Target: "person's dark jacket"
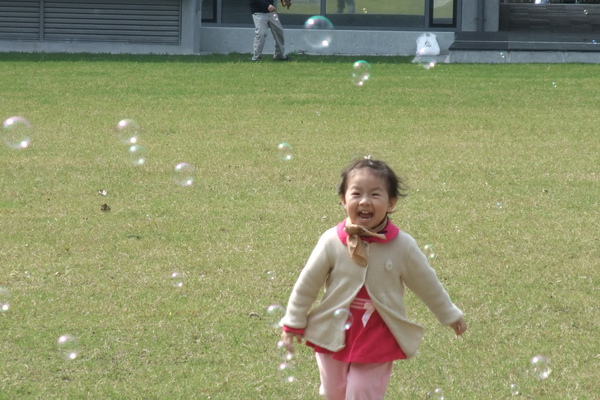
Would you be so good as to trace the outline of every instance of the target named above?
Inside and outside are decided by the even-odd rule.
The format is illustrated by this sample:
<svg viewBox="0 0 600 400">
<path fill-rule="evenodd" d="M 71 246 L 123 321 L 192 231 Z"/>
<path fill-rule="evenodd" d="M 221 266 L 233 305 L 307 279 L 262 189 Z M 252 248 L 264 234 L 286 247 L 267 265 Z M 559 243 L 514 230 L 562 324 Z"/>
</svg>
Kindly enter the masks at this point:
<svg viewBox="0 0 600 400">
<path fill-rule="evenodd" d="M 252 14 L 257 13 L 267 13 L 269 12 L 268 8 L 270 5 L 274 5 L 274 0 L 249 0 L 250 11 Z"/>
</svg>

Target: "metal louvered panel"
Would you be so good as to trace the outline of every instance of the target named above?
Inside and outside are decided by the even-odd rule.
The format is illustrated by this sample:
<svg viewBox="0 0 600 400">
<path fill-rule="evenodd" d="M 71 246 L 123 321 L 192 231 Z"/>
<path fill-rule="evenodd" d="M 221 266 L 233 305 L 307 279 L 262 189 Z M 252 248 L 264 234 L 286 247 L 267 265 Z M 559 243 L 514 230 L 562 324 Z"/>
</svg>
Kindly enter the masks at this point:
<svg viewBox="0 0 600 400">
<path fill-rule="evenodd" d="M 120 41 L 134 43 L 179 44 L 181 31 L 181 0 L 107 0 L 101 1 L 93 0 L 44 0 L 43 15 L 44 39 L 56 40 Z"/>
<path fill-rule="evenodd" d="M 39 0 L 16 0 L 8 1 L 4 0 L 0 2 L 0 39 L 6 39 L 29 40 L 36 40 L 40 39 L 40 23 Z"/>
</svg>

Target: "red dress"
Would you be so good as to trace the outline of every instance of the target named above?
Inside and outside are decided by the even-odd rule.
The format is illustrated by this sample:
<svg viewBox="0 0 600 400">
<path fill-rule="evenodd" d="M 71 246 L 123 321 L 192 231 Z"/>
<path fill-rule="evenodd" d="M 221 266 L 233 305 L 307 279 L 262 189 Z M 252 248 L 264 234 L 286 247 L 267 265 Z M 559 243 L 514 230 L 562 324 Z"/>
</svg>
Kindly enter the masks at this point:
<svg viewBox="0 0 600 400">
<path fill-rule="evenodd" d="M 406 356 L 389 329 L 377 311 L 373 310 L 364 326 L 362 319 L 368 309 L 351 306 L 350 310 L 352 317 L 352 324 L 346 332 L 346 344 L 344 348 L 336 353 L 318 346 L 308 341 L 307 345 L 314 348 L 315 352 L 333 354 L 334 359 L 348 363 L 378 363 L 387 362 L 400 359 L 406 359 Z M 366 289 L 363 285 L 352 305 L 360 306 L 366 299 L 370 304 L 370 299 Z"/>
<path fill-rule="evenodd" d="M 352 317 L 352 324 L 346 331 L 346 346 L 341 350 L 335 353 L 307 341 L 307 345 L 314 348 L 315 352 L 333 354 L 333 359 L 347 363 L 379 363 L 388 362 L 400 359 L 407 359 L 397 341 L 377 311 L 373 306 L 367 289 L 363 286 L 352 303 L 350 310 Z M 369 241 L 386 242 L 397 236 L 399 229 L 389 221 L 386 227 L 380 232 L 386 235 L 386 240 L 367 237 L 363 239 Z M 343 229 L 345 221 L 338 225 L 338 234 L 342 242 L 346 244 L 347 235 Z M 284 330 L 303 334 L 303 330 L 284 327 Z"/>
</svg>

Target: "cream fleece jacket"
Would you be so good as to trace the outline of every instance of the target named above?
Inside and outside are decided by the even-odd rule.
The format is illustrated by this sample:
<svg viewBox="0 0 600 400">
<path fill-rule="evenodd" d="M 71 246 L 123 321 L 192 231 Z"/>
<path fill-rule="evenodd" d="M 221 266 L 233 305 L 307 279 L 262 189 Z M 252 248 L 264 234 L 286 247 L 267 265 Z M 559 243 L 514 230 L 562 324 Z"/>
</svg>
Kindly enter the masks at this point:
<svg viewBox="0 0 600 400">
<path fill-rule="evenodd" d="M 304 339 L 333 352 L 341 350 L 345 344 L 345 332 L 339 321 L 334 317 L 334 312 L 341 308 L 348 308 L 363 285 L 365 285 L 375 307 L 389 328 L 408 358 L 415 356 L 425 331 L 422 326 L 408 319 L 404 299 L 406 286 L 415 293 L 444 325 L 449 325 L 460 319 L 463 315 L 462 311 L 453 304 L 434 271 L 412 237 L 401 230 L 397 237 L 386 243 L 365 243 L 368 256 L 368 266 L 362 267 L 351 260 L 347 246 L 340 241 L 335 226 L 322 235 L 302 271 L 292 291 L 283 322 L 285 326 L 296 329 L 304 329 Z M 320 292 L 324 286 L 325 291 L 320 301 L 315 305 Z"/>
</svg>

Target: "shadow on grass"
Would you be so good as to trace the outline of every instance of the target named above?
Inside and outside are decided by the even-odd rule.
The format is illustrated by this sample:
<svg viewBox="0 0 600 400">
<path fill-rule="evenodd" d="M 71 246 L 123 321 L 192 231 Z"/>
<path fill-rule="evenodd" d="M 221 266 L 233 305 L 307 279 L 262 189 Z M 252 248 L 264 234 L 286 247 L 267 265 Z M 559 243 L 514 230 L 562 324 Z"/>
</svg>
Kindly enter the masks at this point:
<svg viewBox="0 0 600 400">
<path fill-rule="evenodd" d="M 9 52 L 0 54 L 0 62 L 80 62 L 84 61 L 103 62 L 126 62 L 149 63 L 250 63 L 251 54 L 247 53 L 214 54 L 192 55 L 126 54 L 60 53 L 38 53 Z M 289 53 L 293 63 L 347 63 L 362 59 L 366 60 L 371 63 L 382 63 L 397 64 L 410 63 L 414 57 L 410 56 L 353 56 L 331 55 L 312 55 Z M 278 61 L 272 61 L 268 56 L 260 63 L 282 63 Z"/>
</svg>

